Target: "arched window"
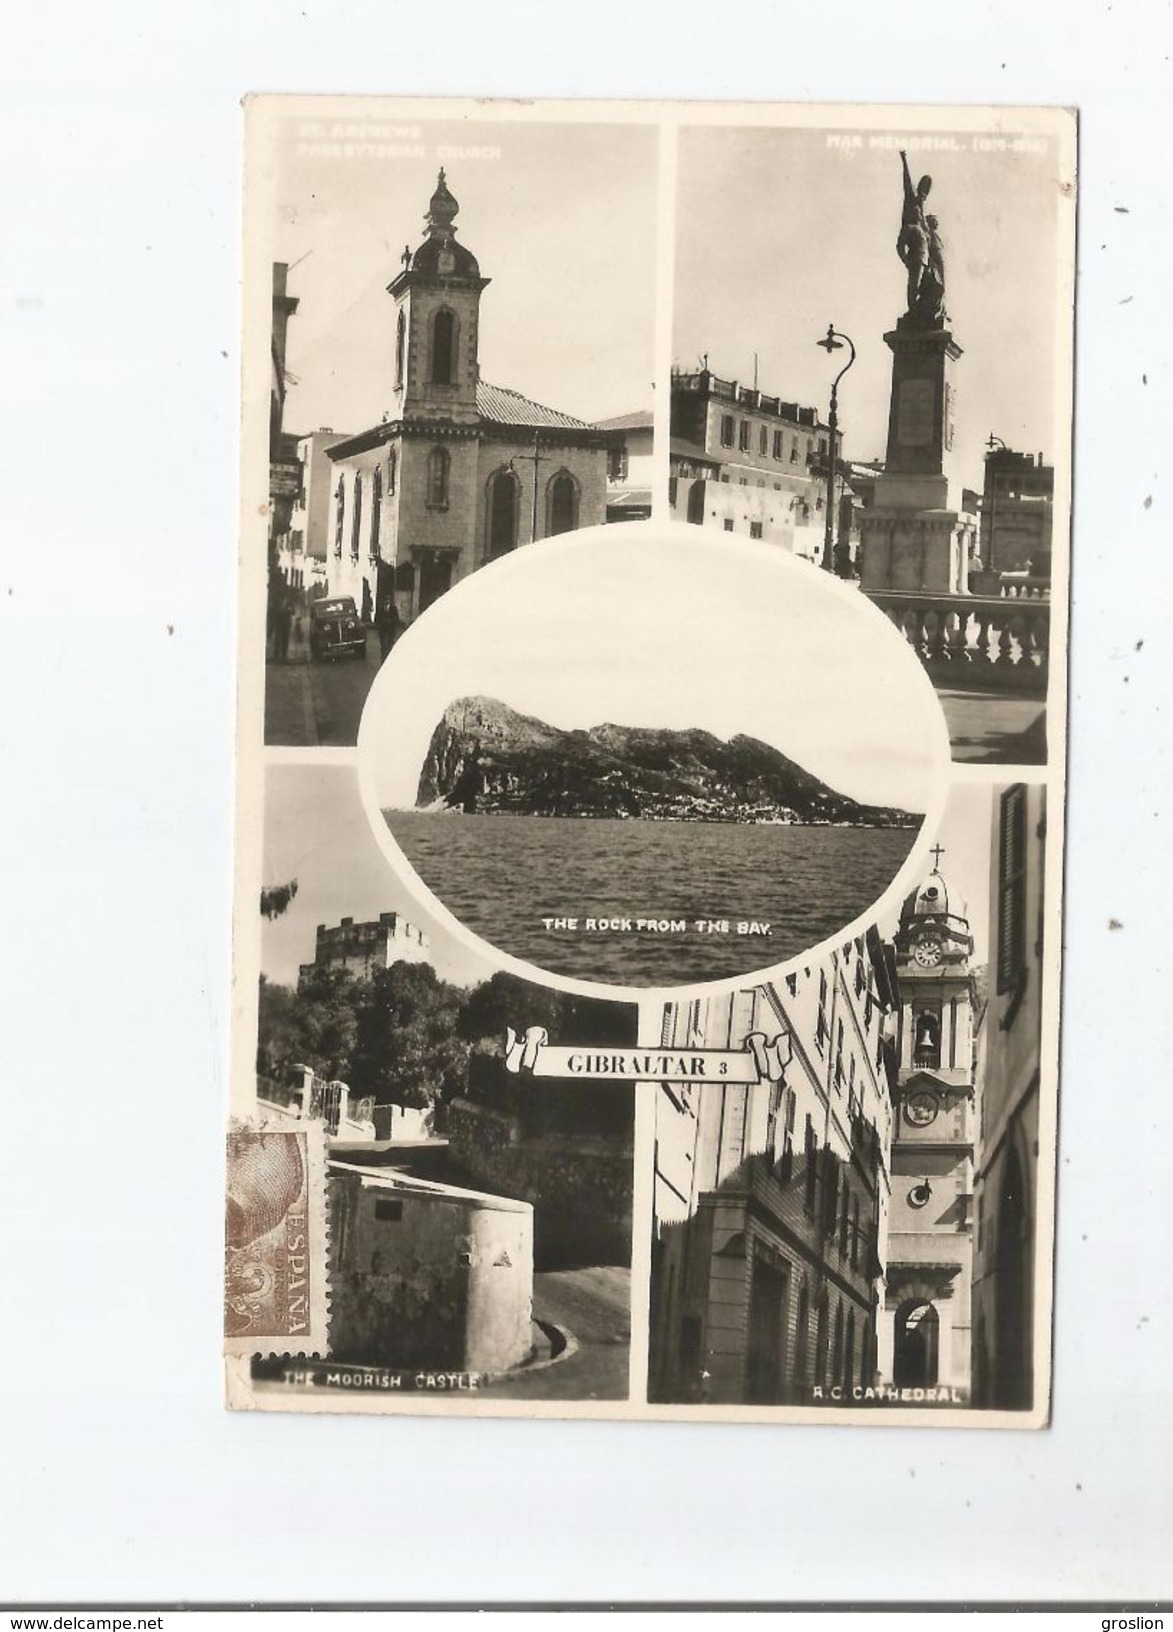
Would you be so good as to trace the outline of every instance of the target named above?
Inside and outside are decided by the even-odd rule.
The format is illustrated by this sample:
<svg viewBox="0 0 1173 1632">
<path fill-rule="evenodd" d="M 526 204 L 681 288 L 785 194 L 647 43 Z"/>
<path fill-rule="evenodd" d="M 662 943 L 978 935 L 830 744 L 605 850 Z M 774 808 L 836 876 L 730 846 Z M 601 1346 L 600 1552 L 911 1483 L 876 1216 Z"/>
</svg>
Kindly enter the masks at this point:
<svg viewBox="0 0 1173 1632">
<path fill-rule="evenodd" d="M 447 508 L 449 501 L 449 483 L 450 457 L 447 449 L 441 446 L 436 446 L 429 452 L 427 464 L 427 504 L 429 508 Z"/>
<path fill-rule="evenodd" d="M 395 449 L 390 449 L 388 455 L 387 493 L 392 496 L 396 491 L 397 481 L 397 453 Z"/>
<path fill-rule="evenodd" d="M 336 495 L 335 555 L 340 557 L 342 553 L 342 548 L 345 506 L 345 488 L 344 477 L 340 475 Z"/>
<path fill-rule="evenodd" d="M 687 506 L 687 521 L 691 524 L 702 524 L 704 520 L 705 494 L 705 480 L 696 478 L 689 486 Z"/>
<path fill-rule="evenodd" d="M 578 522 L 578 483 L 569 472 L 563 471 L 556 474 L 550 482 L 548 492 L 548 519 L 547 536 L 553 536 L 576 529 Z"/>
<path fill-rule="evenodd" d="M 517 475 L 506 467 L 494 473 L 489 482 L 487 512 L 488 542 L 488 558 L 492 560 L 513 550 L 517 546 L 520 485 Z"/>
<path fill-rule="evenodd" d="M 913 1036 L 914 1040 L 913 1063 L 917 1066 L 937 1069 L 940 1065 L 940 1016 L 931 1010 L 924 1010 L 917 1014 L 914 1021 Z"/>
<path fill-rule="evenodd" d="M 457 325 L 455 314 L 447 308 L 443 308 L 435 314 L 432 327 L 431 366 L 431 379 L 433 383 L 450 384 L 455 382 Z"/>
<path fill-rule="evenodd" d="M 351 542 L 350 554 L 356 559 L 360 552 L 360 541 L 362 517 L 362 501 L 363 495 L 361 474 L 356 474 L 354 481 L 354 491 L 352 517 Z"/>
<path fill-rule="evenodd" d="M 406 313 L 401 306 L 397 320 L 395 361 L 395 380 L 396 388 L 402 387 L 405 381 L 406 341 Z"/>
<path fill-rule="evenodd" d="M 370 541 L 370 555 L 373 560 L 377 560 L 380 552 L 381 513 L 383 492 L 381 470 L 376 467 L 372 479 L 372 499 Z"/>
</svg>

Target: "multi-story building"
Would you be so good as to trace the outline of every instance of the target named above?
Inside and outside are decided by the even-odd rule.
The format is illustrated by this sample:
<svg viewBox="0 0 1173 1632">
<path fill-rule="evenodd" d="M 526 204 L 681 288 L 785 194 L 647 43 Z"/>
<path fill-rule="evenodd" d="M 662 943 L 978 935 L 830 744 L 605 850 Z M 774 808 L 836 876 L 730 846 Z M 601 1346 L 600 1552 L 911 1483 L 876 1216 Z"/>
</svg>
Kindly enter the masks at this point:
<svg viewBox="0 0 1173 1632">
<path fill-rule="evenodd" d="M 829 430 L 814 409 L 779 399 L 733 380 L 721 379 L 706 367 L 697 372 L 673 371 L 671 386 L 670 505 L 674 518 L 772 542 L 812 561 L 821 561 L 824 538 Z"/>
<path fill-rule="evenodd" d="M 994 803 L 991 857 L 992 947 L 995 960 L 978 1045 L 980 1116 L 974 1187 L 975 1238 L 973 1304 L 973 1405 L 1025 1410 L 1033 1404 L 1035 1301 L 1035 1250 L 1037 1238 L 1040 1069 L 1045 834 L 1045 788 L 1019 783 L 999 791 Z"/>
<path fill-rule="evenodd" d="M 665 1005 L 660 1036 L 643 1040 L 672 1047 L 740 1049 L 754 1032 L 773 1042 L 776 1073 L 755 1083 L 661 1084 L 657 1094 L 649 1372 L 650 1399 L 661 1402 L 762 1403 L 849 1402 L 876 1379 L 876 1338 L 890 1187 L 889 1169 L 895 1065 L 890 1026 L 898 1001 L 892 950 L 873 929 L 818 964 L 748 990 Z"/>
<path fill-rule="evenodd" d="M 299 967 L 299 988 L 316 971 L 323 968 L 346 969 L 358 979 L 368 979 L 376 972 L 398 962 L 420 963 L 429 961 L 430 947 L 427 936 L 396 913 L 383 912 L 377 920 L 355 923 L 351 917 L 343 917 L 337 926 L 317 925 L 314 961 Z"/>
<path fill-rule="evenodd" d="M 964 1403 L 970 1382 L 971 1216 L 975 1119 L 975 1016 L 979 988 L 972 963 L 974 943 L 965 909 L 936 867 L 904 904 L 895 944 L 900 996 L 896 1117 L 891 1159 L 892 1201 L 888 1232 L 885 1298 L 880 1333 L 880 1369 L 884 1381 L 902 1389 L 947 1389 Z"/>
<path fill-rule="evenodd" d="M 1002 447 L 993 447 L 986 455 L 985 480 L 980 509 L 980 555 L 984 571 L 995 576 L 1011 572 L 1049 580 L 1053 523 L 1054 466 L 1044 464 L 1041 451 L 1037 456 Z"/>
<path fill-rule="evenodd" d="M 349 433 L 337 433 L 327 426 L 298 438 L 299 481 L 287 532 L 279 541 L 279 563 L 291 588 L 326 594 L 328 584 L 328 556 L 331 540 L 334 471 L 327 455 L 328 448 L 349 440 Z"/>
<path fill-rule="evenodd" d="M 480 300 L 489 283 L 473 254 L 456 240 L 458 206 L 441 173 L 426 216 L 427 236 L 415 252 L 405 251 L 401 268 L 387 287 L 395 306 L 394 372 L 387 389 L 390 406 L 381 423 L 326 449 L 334 468 L 327 578 L 329 595 L 352 595 L 357 605 L 384 606 L 392 597 L 402 622 L 409 623 L 459 579 L 521 545 L 605 520 L 608 437 L 600 428 L 479 378 Z"/>
<path fill-rule="evenodd" d="M 598 428 L 609 435 L 606 518 L 608 522 L 647 519 L 651 516 L 653 469 L 653 413 L 645 409 L 598 422 Z"/>
</svg>

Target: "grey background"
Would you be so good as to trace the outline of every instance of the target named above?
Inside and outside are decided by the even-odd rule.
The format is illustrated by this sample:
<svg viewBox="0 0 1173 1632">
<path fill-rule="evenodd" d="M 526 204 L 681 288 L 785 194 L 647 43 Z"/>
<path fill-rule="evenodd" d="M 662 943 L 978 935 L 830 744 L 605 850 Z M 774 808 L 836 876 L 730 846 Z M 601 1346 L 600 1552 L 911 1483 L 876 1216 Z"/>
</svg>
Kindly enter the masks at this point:
<svg viewBox="0 0 1173 1632">
<path fill-rule="evenodd" d="M 24 8 L 10 18 L 3 64 L 6 231 L 0 257 L 5 505 L 0 600 L 4 744 L 2 973 L 7 1130 L 0 1143 L 4 1332 L 0 1353 L 0 1598 L 913 1598 L 1154 1596 L 1173 1587 L 1173 1460 L 1170 1158 L 1168 608 L 1169 191 L 1160 130 L 1170 82 L 1167 7 L 994 3 L 956 13 L 938 6 L 812 8 L 529 4 L 314 3 L 195 8 L 115 3 Z M 247 89 L 1078 103 L 1083 108 L 1073 708 L 1054 1428 L 1041 1434 L 898 1432 L 229 1416 L 219 1406 L 217 1247 L 227 1036 L 232 845 L 241 96 Z"/>
</svg>

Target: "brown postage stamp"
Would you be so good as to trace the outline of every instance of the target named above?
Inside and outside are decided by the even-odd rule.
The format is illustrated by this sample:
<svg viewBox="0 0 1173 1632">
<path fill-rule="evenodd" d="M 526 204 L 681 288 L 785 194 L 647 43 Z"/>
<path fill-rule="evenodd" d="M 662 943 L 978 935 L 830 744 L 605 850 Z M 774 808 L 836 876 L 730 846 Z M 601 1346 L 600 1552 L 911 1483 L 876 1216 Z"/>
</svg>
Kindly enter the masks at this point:
<svg viewBox="0 0 1173 1632">
<path fill-rule="evenodd" d="M 249 1356 L 260 1353 L 312 1355 L 326 1352 L 329 1314 L 323 1144 L 318 1126 L 310 1123 L 291 1131 L 237 1121 L 230 1127 L 227 1145 L 226 1250 L 224 1319 L 227 1354 Z"/>
</svg>

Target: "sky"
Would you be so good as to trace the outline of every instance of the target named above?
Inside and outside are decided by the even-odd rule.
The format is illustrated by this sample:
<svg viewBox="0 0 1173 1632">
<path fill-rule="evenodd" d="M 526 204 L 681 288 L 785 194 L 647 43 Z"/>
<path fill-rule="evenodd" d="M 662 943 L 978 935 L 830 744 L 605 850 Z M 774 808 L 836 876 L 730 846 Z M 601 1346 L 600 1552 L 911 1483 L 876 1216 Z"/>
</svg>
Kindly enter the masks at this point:
<svg viewBox="0 0 1173 1632">
<path fill-rule="evenodd" d="M 950 893 L 950 909 L 967 917 L 974 942 L 973 964 L 987 963 L 989 954 L 991 825 L 995 794 L 1001 790 L 986 780 L 959 780 L 951 786 L 934 843 L 943 846 L 938 866 Z M 886 935 L 894 934 L 899 920 L 899 908 L 879 926 Z M 931 859 L 923 877 L 927 878 L 933 864 Z"/>
<path fill-rule="evenodd" d="M 756 350 L 762 391 L 826 411 L 831 381 L 848 354 L 829 356 L 815 345 L 831 323 L 855 342 L 858 360 L 839 388 L 840 425 L 846 457 L 863 462 L 885 454 L 892 356 L 883 339 L 905 307 L 906 273 L 895 252 L 903 198 L 899 152 L 885 147 L 856 149 L 833 145 L 843 132 L 820 130 L 693 128 L 680 132 L 673 351 L 674 363 L 693 370 L 706 351 L 714 373 L 752 385 Z M 990 153 L 976 148 L 971 134 L 958 134 L 958 151 L 909 153 L 912 176 L 932 175 L 928 209 L 937 215 L 945 245 L 947 306 L 953 336 L 964 352 L 956 367 L 956 441 L 962 482 L 981 490 L 986 439 L 992 432 L 1013 448 L 1055 460 L 1071 428 L 1057 423 L 1055 401 L 1059 197 L 1058 161 L 1051 138 L 1037 137 L 1046 150 Z"/>
<path fill-rule="evenodd" d="M 448 704 L 466 695 L 486 695 L 566 730 L 605 723 L 708 730 L 724 740 L 741 733 L 770 743 L 838 790 L 861 800 L 924 812 L 944 774 L 949 749 L 941 709 L 914 653 L 883 616 L 855 590 L 787 555 L 683 528 L 624 528 L 528 547 L 466 579 L 433 606 L 398 642 L 370 693 L 358 739 L 364 778 L 379 806 L 412 807 L 431 734 Z"/>
<path fill-rule="evenodd" d="M 313 961 L 317 924 L 337 924 L 344 915 L 359 921 L 373 920 L 385 911 L 397 911 L 426 933 L 431 943 L 431 962 L 441 977 L 465 986 L 488 978 L 495 967 L 431 921 L 423 922 L 418 903 L 398 880 L 376 842 L 359 796 L 354 765 L 272 764 L 266 770 L 263 884 L 269 888 L 297 879 L 298 893 L 284 915 L 262 924 L 261 970 L 269 980 L 295 986 L 300 964 Z"/>
<path fill-rule="evenodd" d="M 249 200 L 250 219 L 269 232 L 272 259 L 290 265 L 288 292 L 301 302 L 288 330 L 287 368 L 296 380 L 286 397 L 285 426 L 299 433 L 323 426 L 353 433 L 377 423 L 391 404 L 395 305 L 385 288 L 399 271 L 405 244 L 415 249 L 425 238 L 423 219 L 442 162 L 459 207 L 457 239 L 478 258 L 482 277 L 492 279 L 481 300 L 480 377 L 591 422 L 652 406 L 657 134 L 652 127 L 521 123 L 428 120 L 391 125 L 372 116 L 357 123 L 357 137 L 405 156 L 320 157 L 297 150 L 331 137 L 332 121 L 309 133 L 304 118 L 281 121 L 266 182 Z"/>
</svg>

